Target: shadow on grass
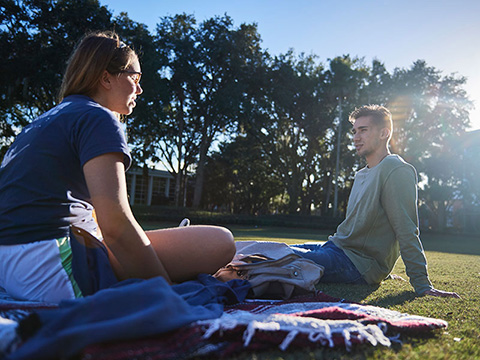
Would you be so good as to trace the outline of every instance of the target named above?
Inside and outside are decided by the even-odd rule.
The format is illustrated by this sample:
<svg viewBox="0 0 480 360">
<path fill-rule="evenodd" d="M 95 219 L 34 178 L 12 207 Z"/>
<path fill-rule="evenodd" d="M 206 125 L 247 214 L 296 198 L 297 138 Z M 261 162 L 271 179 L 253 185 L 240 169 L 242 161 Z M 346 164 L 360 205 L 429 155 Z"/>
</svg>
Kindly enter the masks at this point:
<svg viewBox="0 0 480 360">
<path fill-rule="evenodd" d="M 405 290 L 399 293 L 384 294 L 384 293 L 374 296 L 374 298 L 364 302 L 364 300 L 377 291 L 381 285 L 360 285 L 338 284 L 331 284 L 319 283 L 316 288 L 328 295 L 341 299 L 346 302 L 360 303 L 370 305 L 387 308 L 396 305 L 401 305 L 407 302 L 411 301 L 417 297 L 414 291 Z"/>
<path fill-rule="evenodd" d="M 414 291 L 403 291 L 403 292 L 392 294 L 383 295 L 380 299 L 371 300 L 365 303 L 366 304 L 381 307 L 387 308 L 393 305 L 401 305 L 407 302 L 414 300 L 417 296 Z"/>
<path fill-rule="evenodd" d="M 379 287 L 379 285 L 360 285 L 344 284 L 324 283 L 320 283 L 316 285 L 316 288 L 321 291 L 328 295 L 344 300 L 346 302 L 350 302 L 359 303 L 366 298 L 376 291 Z"/>
</svg>

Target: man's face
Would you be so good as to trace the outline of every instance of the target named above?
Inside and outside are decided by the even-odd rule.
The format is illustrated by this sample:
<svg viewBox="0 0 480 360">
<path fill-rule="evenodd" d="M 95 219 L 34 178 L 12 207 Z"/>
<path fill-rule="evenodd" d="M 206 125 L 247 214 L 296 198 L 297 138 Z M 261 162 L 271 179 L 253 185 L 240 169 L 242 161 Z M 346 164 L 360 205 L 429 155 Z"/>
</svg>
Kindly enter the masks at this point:
<svg viewBox="0 0 480 360">
<path fill-rule="evenodd" d="M 364 116 L 356 119 L 352 130 L 354 135 L 353 138 L 355 149 L 356 147 L 357 154 L 363 157 L 367 157 L 377 151 L 380 151 L 385 145 L 385 140 L 382 136 L 382 129 L 374 124 L 370 116 Z"/>
</svg>

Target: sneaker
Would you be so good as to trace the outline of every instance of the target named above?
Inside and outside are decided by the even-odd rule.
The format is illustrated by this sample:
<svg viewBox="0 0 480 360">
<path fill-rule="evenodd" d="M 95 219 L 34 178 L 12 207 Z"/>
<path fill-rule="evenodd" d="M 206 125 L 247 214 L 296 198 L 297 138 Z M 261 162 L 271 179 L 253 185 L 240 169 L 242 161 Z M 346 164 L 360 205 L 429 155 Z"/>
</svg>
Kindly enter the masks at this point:
<svg viewBox="0 0 480 360">
<path fill-rule="evenodd" d="M 179 227 L 183 227 L 191 225 L 190 224 L 190 220 L 187 218 L 185 218 L 180 222 Z"/>
</svg>

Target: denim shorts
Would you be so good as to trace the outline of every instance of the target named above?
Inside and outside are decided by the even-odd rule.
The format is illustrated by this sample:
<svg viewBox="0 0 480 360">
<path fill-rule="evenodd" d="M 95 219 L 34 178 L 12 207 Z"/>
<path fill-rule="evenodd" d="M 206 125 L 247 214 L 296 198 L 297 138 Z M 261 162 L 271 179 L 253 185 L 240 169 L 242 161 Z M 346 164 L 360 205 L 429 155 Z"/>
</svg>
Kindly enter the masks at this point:
<svg viewBox="0 0 480 360">
<path fill-rule="evenodd" d="M 319 282 L 330 283 L 365 284 L 366 286 L 367 283 L 347 255 L 331 241 L 327 241 L 326 243 L 308 243 L 291 246 L 295 253 L 303 257 L 311 260 L 320 265 L 324 266 L 324 274 Z"/>
</svg>

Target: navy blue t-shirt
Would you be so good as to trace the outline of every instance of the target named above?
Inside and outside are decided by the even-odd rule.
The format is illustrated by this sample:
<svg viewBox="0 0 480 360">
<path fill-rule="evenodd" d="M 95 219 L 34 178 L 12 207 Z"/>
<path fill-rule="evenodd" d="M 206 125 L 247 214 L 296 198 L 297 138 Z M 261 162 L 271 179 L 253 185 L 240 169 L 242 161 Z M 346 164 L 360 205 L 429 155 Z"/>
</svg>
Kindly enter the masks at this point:
<svg viewBox="0 0 480 360">
<path fill-rule="evenodd" d="M 0 244 L 6 245 L 32 242 L 42 240 L 59 238 L 68 235 L 70 223 L 95 234 L 97 227 L 92 215 L 93 208 L 89 200 L 89 194 L 83 172 L 83 165 L 93 158 L 106 153 L 119 152 L 124 154 L 124 162 L 126 170 L 130 165 L 131 159 L 123 128 L 113 113 L 86 96 L 74 95 L 66 97 L 60 104 L 44 114 L 23 129 L 6 154 L 0 168 Z"/>
</svg>

